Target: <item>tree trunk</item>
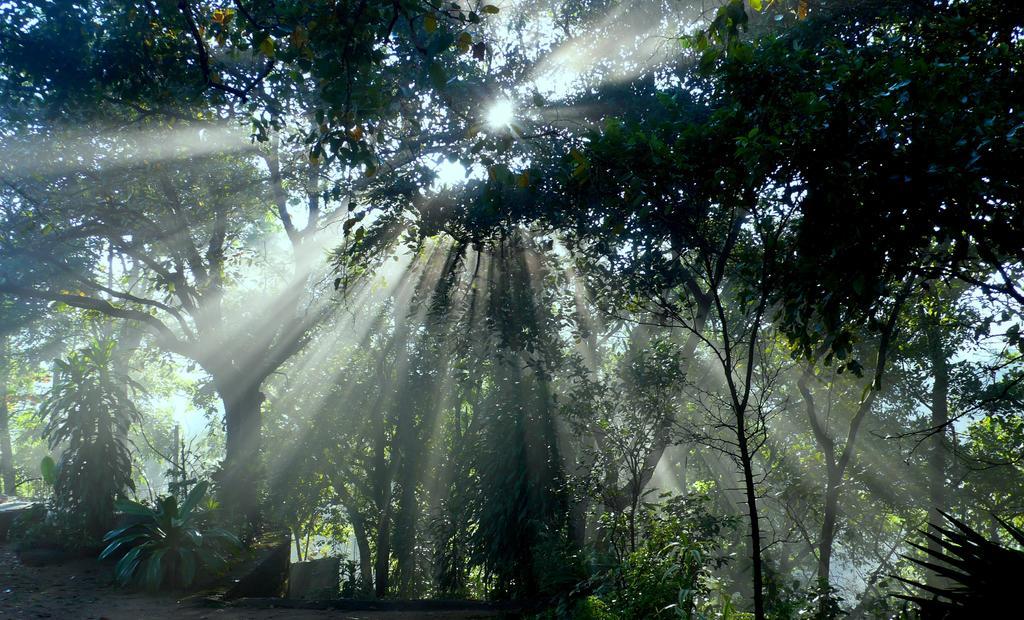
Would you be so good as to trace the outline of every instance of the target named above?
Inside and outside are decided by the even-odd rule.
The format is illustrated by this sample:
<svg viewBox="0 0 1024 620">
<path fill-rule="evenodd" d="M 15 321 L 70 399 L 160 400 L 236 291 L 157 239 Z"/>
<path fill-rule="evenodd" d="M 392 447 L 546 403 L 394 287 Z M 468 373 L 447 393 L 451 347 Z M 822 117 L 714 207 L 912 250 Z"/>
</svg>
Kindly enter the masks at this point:
<svg viewBox="0 0 1024 620">
<path fill-rule="evenodd" d="M 349 511 L 350 521 L 352 525 L 359 553 L 359 558 L 361 589 L 364 592 L 369 591 L 373 583 L 373 572 L 371 551 L 365 521 L 362 515 L 354 511 Z"/>
<path fill-rule="evenodd" d="M 414 464 L 412 459 L 406 459 L 407 464 L 400 478 L 401 491 L 398 498 L 398 509 L 395 519 L 395 534 L 393 538 L 393 548 L 395 553 L 397 590 L 398 596 L 404 598 L 414 598 L 418 595 L 414 590 L 416 571 L 416 558 L 415 554 L 416 530 L 418 524 L 419 502 L 416 491 L 419 469 L 418 458 Z"/>
<path fill-rule="evenodd" d="M 360 595 L 370 592 L 373 587 L 373 563 L 367 528 L 367 520 L 365 514 L 361 512 L 355 499 L 346 488 L 343 479 L 330 476 L 331 482 L 339 501 L 344 507 L 348 515 L 355 536 L 359 554 L 360 578 Z"/>
<path fill-rule="evenodd" d="M 931 397 L 931 410 L 930 427 L 934 432 L 928 457 L 929 499 L 929 523 L 941 524 L 943 519 L 939 511 L 946 511 L 948 502 L 946 494 L 946 432 L 949 421 L 948 401 L 949 375 L 948 361 L 939 326 L 934 323 L 934 318 L 930 317 L 930 322 L 927 333 L 930 360 L 932 365 L 933 381 Z M 930 551 L 941 552 L 941 545 L 929 538 L 928 545 Z"/>
<path fill-rule="evenodd" d="M 799 380 L 797 384 L 805 405 L 809 423 L 817 444 L 823 455 L 826 469 L 826 482 L 823 519 L 818 544 L 817 580 L 820 587 L 824 590 L 830 586 L 830 567 L 835 535 L 840 489 L 845 470 L 844 466 L 837 461 L 835 443 L 819 419 L 815 403 L 808 382 L 813 375 L 809 367 Z M 819 611 L 820 617 L 826 617 L 826 610 L 831 606 L 828 596 L 822 596 Z M 845 450 L 853 450 L 848 442 Z"/>
<path fill-rule="evenodd" d="M 382 511 L 378 522 L 375 564 L 374 570 L 375 574 L 375 596 L 380 599 L 387 596 L 389 588 L 389 575 L 391 550 L 390 533 L 391 524 L 389 503 Z"/>
<path fill-rule="evenodd" d="M 9 416 L 10 412 L 8 406 L 10 369 L 11 371 L 9 339 L 8 334 L 1 334 L 0 339 L 0 478 L 3 484 L 3 492 L 7 495 L 12 496 L 16 495 L 16 482 L 13 461 L 13 454 L 9 426 Z"/>
<path fill-rule="evenodd" d="M 841 480 L 843 472 L 839 470 L 833 464 L 829 464 L 823 519 L 819 543 L 818 572 L 818 582 L 824 589 L 830 585 L 830 566 L 835 536 Z M 827 597 L 823 596 L 822 611 L 829 605 Z"/>
<path fill-rule="evenodd" d="M 737 437 L 740 454 L 741 465 L 744 477 L 745 495 L 747 505 L 750 527 L 750 543 L 749 550 L 752 563 L 753 576 L 754 612 L 756 620 L 765 620 L 762 567 L 762 553 L 759 518 L 752 462 L 753 456 L 750 452 L 745 426 L 745 414 L 737 410 Z"/>
<path fill-rule="evenodd" d="M 391 547 L 390 535 L 392 495 L 390 465 L 388 461 L 386 451 L 388 444 L 384 418 L 383 403 L 386 396 L 385 385 L 382 380 L 380 393 L 374 409 L 374 426 L 375 444 L 373 461 L 374 501 L 379 512 L 376 534 L 377 535 L 374 573 L 375 597 L 383 598 L 388 594 Z M 392 455 L 393 459 L 398 457 Z"/>
<path fill-rule="evenodd" d="M 258 484 L 261 477 L 260 447 L 261 425 L 261 407 L 264 399 L 259 383 L 243 380 L 220 380 L 214 379 L 223 403 L 225 414 L 225 431 L 226 451 L 220 479 L 222 501 L 229 512 L 242 521 L 255 532 L 260 526 L 258 499 Z"/>
<path fill-rule="evenodd" d="M 303 557 L 301 541 L 300 530 L 299 526 L 295 524 L 295 526 L 291 528 L 292 534 L 293 543 L 297 560 L 300 562 L 303 561 Z"/>
</svg>

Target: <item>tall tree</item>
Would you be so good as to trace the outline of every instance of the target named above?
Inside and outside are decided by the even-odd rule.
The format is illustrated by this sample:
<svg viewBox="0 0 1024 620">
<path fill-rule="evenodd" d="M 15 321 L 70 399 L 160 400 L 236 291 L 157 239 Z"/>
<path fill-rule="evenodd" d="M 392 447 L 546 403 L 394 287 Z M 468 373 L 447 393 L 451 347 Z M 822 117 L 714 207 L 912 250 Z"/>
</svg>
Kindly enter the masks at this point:
<svg viewBox="0 0 1024 620">
<path fill-rule="evenodd" d="M 17 486 L 14 467 L 14 458 L 10 430 L 10 413 L 9 404 L 10 396 L 9 383 L 12 364 L 9 337 L 6 332 L 0 332 L 0 480 L 3 486 L 2 490 L 6 495 L 13 496 L 17 494 Z"/>
<path fill-rule="evenodd" d="M 422 109 L 399 105 L 411 79 L 422 90 L 446 84 L 442 61 L 455 55 L 450 29 L 480 21 L 480 14 L 455 10 L 437 12 L 425 2 L 340 6 L 329 3 L 251 3 L 230 8 L 207 2 L 153 2 L 136 11 L 108 2 L 81 3 L 58 9 L 45 1 L 2 7 L 2 87 L 6 95 L 7 128 L 21 137 L 5 146 L 5 191 L 11 208 L 33 213 L 39 247 L 76 243 L 87 259 L 55 265 L 64 277 L 60 283 L 26 276 L 5 278 L 0 293 L 60 302 L 141 323 L 164 349 L 198 362 L 211 376 L 224 405 L 227 442 L 222 489 L 239 512 L 254 518 L 257 485 L 248 479 L 259 469 L 261 386 L 266 378 L 300 347 L 319 315 L 300 306 L 319 251 L 313 238 L 326 223 L 327 199 L 339 214 L 352 202 L 352 177 L 373 176 L 379 167 L 398 168 L 416 159 L 424 141 L 405 119 L 423 116 Z M 231 262 L 244 237 L 262 223 L 266 200 L 291 244 L 294 272 L 286 275 L 278 298 L 240 322 L 227 317 L 224 304 L 231 302 Z M 105 285 L 95 272 L 96 254 L 113 252 L 129 267 L 141 264 L 151 287 L 147 294 Z M 245 138 L 224 129 L 239 121 L 250 125 L 263 148 L 254 153 Z M 429 47 L 419 45 L 425 12 L 443 27 Z M 404 57 L 431 66 L 430 77 L 410 72 L 410 65 L 390 61 Z M 32 245 L 15 242 L 6 252 L 26 254 Z M 83 158 L 74 163 L 55 154 L 72 150 Z M 267 172 L 253 168 L 253 155 L 262 157 Z M 236 169 L 237 175 L 209 164 L 216 161 Z M 138 136 L 124 136 L 128 127 L 138 129 Z M 48 250 L 34 255 L 45 262 Z"/>
</svg>

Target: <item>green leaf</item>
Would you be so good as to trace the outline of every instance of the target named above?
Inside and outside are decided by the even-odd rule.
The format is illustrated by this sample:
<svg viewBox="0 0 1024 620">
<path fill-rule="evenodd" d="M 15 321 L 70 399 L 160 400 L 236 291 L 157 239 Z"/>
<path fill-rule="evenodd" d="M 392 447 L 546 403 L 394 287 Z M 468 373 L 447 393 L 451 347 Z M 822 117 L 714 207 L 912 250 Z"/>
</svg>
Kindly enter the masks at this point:
<svg viewBox="0 0 1024 620">
<path fill-rule="evenodd" d="M 108 531 L 103 537 L 103 541 L 110 541 L 123 535 L 130 530 L 139 526 L 139 523 L 136 522 L 129 525 L 123 527 Z"/>
<path fill-rule="evenodd" d="M 189 493 L 180 509 L 180 515 L 183 520 L 187 519 L 192 511 L 206 495 L 209 485 L 205 480 L 197 484 Z"/>
<path fill-rule="evenodd" d="M 261 53 L 270 58 L 274 57 L 275 51 L 275 45 L 273 39 L 269 37 L 265 37 L 259 45 L 259 49 Z"/>
<path fill-rule="evenodd" d="M 501 10 L 497 6 L 493 5 L 484 5 L 481 10 L 483 13 L 490 14 L 497 14 Z"/>
<path fill-rule="evenodd" d="M 115 509 L 126 514 L 133 515 L 148 516 L 155 517 L 155 512 L 150 508 L 144 505 L 134 501 L 122 498 L 115 501 Z"/>
<path fill-rule="evenodd" d="M 428 70 L 428 76 L 434 88 L 439 90 L 444 88 L 447 85 L 448 77 L 444 69 L 440 64 L 435 62 L 430 64 Z"/>
<path fill-rule="evenodd" d="M 228 543 L 235 547 L 240 548 L 242 545 L 241 541 L 233 533 L 221 528 L 211 528 L 205 531 L 205 536 L 209 539 L 213 539 Z"/>
<path fill-rule="evenodd" d="M 52 487 L 56 483 L 57 475 L 57 466 L 54 460 L 51 456 L 47 455 L 40 461 L 40 469 L 43 480 L 47 485 Z"/>
<path fill-rule="evenodd" d="M 115 566 L 115 575 L 119 584 L 124 585 L 128 584 L 131 580 L 140 561 L 140 556 L 143 550 L 148 545 L 142 545 L 134 548 L 121 558 Z"/>
<path fill-rule="evenodd" d="M 122 546 L 128 543 L 148 536 L 148 534 L 140 532 L 118 538 L 112 542 L 102 551 L 98 557 L 101 560 L 108 558 L 118 549 Z"/>
<path fill-rule="evenodd" d="M 183 548 L 177 551 L 181 560 L 180 565 L 180 575 L 181 585 L 186 587 L 192 584 L 194 580 L 196 572 L 196 555 L 192 550 Z"/>
<path fill-rule="evenodd" d="M 167 549 L 157 549 L 146 562 L 145 577 L 146 587 L 151 590 L 157 590 L 163 580 L 163 573 L 162 556 L 166 553 Z"/>
</svg>

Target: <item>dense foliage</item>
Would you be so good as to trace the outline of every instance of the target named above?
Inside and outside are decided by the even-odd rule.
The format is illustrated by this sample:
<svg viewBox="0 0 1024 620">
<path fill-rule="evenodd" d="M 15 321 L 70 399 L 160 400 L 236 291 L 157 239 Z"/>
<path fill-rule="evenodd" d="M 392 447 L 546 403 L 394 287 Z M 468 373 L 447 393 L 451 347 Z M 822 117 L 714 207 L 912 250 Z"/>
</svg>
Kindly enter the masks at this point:
<svg viewBox="0 0 1024 620">
<path fill-rule="evenodd" d="M 1023 20 L 1013 3 L 995 0 L 743 0 L 291 1 L 157 0 L 142 2 L 28 0 L 0 5 L 0 474 L 5 493 L 49 499 L 62 528 L 106 535 L 120 581 L 182 587 L 223 561 L 216 521 L 250 541 L 273 528 L 291 531 L 293 561 L 344 556 L 346 596 L 528 600 L 551 618 L 879 618 L 976 606 L 1008 587 L 990 567 L 1018 563 L 1024 504 L 1024 369 L 1022 362 L 1024 197 Z M 208 478 L 218 501 L 200 510 Z M 956 528 L 920 532 L 947 516 Z"/>
</svg>

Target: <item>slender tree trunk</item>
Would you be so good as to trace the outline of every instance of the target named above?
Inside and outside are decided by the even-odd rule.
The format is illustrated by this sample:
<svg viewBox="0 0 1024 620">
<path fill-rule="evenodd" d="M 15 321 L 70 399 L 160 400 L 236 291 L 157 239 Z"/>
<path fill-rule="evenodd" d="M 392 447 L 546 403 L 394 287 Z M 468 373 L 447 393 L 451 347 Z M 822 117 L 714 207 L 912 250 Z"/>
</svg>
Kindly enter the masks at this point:
<svg viewBox="0 0 1024 620">
<path fill-rule="evenodd" d="M 393 545 L 395 551 L 397 580 L 398 584 L 398 595 L 403 598 L 415 598 L 414 586 L 416 569 L 415 547 L 416 541 L 416 530 L 418 522 L 419 502 L 416 491 L 418 474 L 418 465 L 409 464 L 401 478 L 401 491 L 398 502 L 398 510 L 395 520 L 395 533 Z"/>
<path fill-rule="evenodd" d="M 824 515 L 819 542 L 818 573 L 818 580 L 822 587 L 828 587 L 830 583 L 830 568 L 835 536 L 842 474 L 831 462 L 828 466 L 828 478 L 826 484 L 826 491 L 824 507 Z M 829 604 L 823 596 L 822 611 Z"/>
<path fill-rule="evenodd" d="M 412 598 L 410 591 L 414 571 L 414 555 L 416 512 L 418 508 L 416 495 L 418 460 L 416 456 L 417 444 L 420 440 L 411 419 L 414 414 L 412 405 L 399 397 L 400 420 L 392 449 L 397 451 L 393 463 L 395 474 L 392 479 L 398 491 L 395 500 L 395 508 L 389 540 L 392 553 L 395 559 L 395 571 L 391 577 L 395 584 L 394 590 L 399 597 Z M 407 394 L 411 391 L 407 383 L 400 388 L 402 393 Z"/>
<path fill-rule="evenodd" d="M 299 525 L 296 525 L 290 529 L 292 529 L 292 537 L 296 555 L 299 562 L 303 561 L 303 557 L 300 533 Z"/>
<path fill-rule="evenodd" d="M 9 338 L 7 334 L 0 334 L 0 479 L 2 479 L 4 494 L 12 496 L 16 495 L 16 482 L 13 461 L 13 453 L 9 425 L 9 417 L 10 413 L 8 405 L 10 372 L 11 368 Z"/>
<path fill-rule="evenodd" d="M 360 593 L 369 593 L 373 587 L 373 563 L 367 527 L 367 520 L 365 514 L 359 510 L 356 500 L 347 489 L 342 479 L 331 476 L 331 481 L 340 502 L 344 507 L 348 515 L 355 536 L 359 554 L 360 580 Z"/>
<path fill-rule="evenodd" d="M 391 541 L 390 537 L 392 496 L 390 468 L 386 452 L 388 443 L 383 406 L 386 394 L 383 371 L 379 368 L 378 375 L 381 381 L 380 393 L 374 408 L 374 439 L 375 443 L 373 463 L 374 501 L 379 512 L 377 526 L 374 565 L 374 591 L 377 598 L 386 598 L 390 585 L 390 567 Z M 392 455 L 393 459 L 398 457 Z"/>
<path fill-rule="evenodd" d="M 948 502 L 946 487 L 947 464 L 946 459 L 946 434 L 949 421 L 948 399 L 949 379 L 948 361 L 939 326 L 934 323 L 932 317 L 927 332 L 927 337 L 933 375 L 930 426 L 935 431 L 931 439 L 931 445 L 928 458 L 929 496 L 929 522 L 939 524 L 943 519 L 939 511 L 946 511 Z M 929 538 L 928 545 L 929 550 L 938 552 L 942 547 L 936 542 Z"/>
<path fill-rule="evenodd" d="M 745 416 L 743 412 L 737 411 L 737 437 L 740 453 L 741 466 L 743 471 L 745 492 L 750 528 L 750 543 L 749 550 L 752 563 L 754 598 L 754 611 L 756 620 L 765 620 L 763 588 L 761 536 L 752 461 L 753 457 L 750 451 L 745 425 Z"/>
<path fill-rule="evenodd" d="M 798 381 L 798 388 L 802 395 L 808 416 L 808 420 L 814 434 L 815 440 L 823 454 L 826 470 L 826 483 L 824 503 L 824 512 L 818 544 L 818 560 L 817 573 L 819 586 L 823 589 L 830 587 L 830 568 L 835 536 L 838 513 L 838 503 L 845 466 L 837 460 L 835 443 L 819 419 L 815 403 L 808 382 L 813 375 L 809 368 Z M 823 618 L 827 616 L 831 603 L 828 596 L 822 596 L 818 615 Z M 852 446 L 848 441 L 844 451 L 852 451 Z"/>
</svg>

